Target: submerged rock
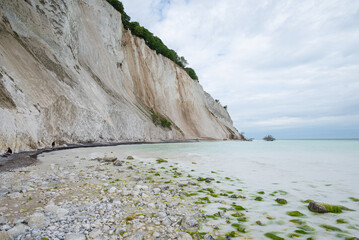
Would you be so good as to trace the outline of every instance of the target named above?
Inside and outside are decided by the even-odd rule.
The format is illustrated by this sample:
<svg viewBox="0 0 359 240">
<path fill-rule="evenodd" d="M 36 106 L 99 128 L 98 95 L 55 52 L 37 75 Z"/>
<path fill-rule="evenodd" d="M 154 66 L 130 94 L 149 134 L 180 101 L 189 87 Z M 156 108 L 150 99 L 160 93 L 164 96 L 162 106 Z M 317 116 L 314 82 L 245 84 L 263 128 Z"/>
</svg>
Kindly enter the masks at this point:
<svg viewBox="0 0 359 240">
<path fill-rule="evenodd" d="M 287 201 L 285 199 L 277 198 L 275 201 L 280 204 L 283 205 L 287 204 Z"/>
</svg>

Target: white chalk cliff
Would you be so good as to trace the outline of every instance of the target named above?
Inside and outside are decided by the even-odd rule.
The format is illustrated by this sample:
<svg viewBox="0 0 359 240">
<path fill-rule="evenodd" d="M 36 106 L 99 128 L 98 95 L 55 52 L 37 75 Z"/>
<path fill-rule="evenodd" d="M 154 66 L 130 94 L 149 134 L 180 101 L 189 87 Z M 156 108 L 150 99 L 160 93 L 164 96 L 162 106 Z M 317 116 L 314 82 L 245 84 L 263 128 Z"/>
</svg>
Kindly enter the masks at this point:
<svg viewBox="0 0 359 240">
<path fill-rule="evenodd" d="M 150 49 L 142 39 L 134 36 L 122 26 L 120 13 L 104 0 L 0 0 L 0 151 L 5 150 L 8 146 L 18 151 L 48 146 L 54 141 L 70 143 L 92 142 L 151 141 L 191 139 L 236 139 L 241 137 L 235 128 L 227 111 L 208 94 L 204 92 L 200 84 L 189 77 L 185 71 L 170 60 Z M 154 124 L 151 118 L 151 109 L 173 123 L 171 129 Z"/>
</svg>

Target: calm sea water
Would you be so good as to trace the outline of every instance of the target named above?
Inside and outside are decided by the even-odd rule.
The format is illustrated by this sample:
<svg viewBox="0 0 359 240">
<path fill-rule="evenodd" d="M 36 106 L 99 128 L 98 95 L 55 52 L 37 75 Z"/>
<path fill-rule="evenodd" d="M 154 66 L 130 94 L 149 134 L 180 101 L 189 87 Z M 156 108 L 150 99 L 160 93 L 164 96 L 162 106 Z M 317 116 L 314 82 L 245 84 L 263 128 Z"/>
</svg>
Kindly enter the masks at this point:
<svg viewBox="0 0 359 240">
<path fill-rule="evenodd" d="M 168 160 L 170 164 L 174 164 L 196 176 L 212 177 L 222 182 L 214 186 L 220 190 L 235 191 L 239 188 L 246 199 L 236 199 L 235 201 L 247 209 L 246 215 L 250 221 L 244 223 L 249 230 L 247 236 L 257 239 L 265 239 L 264 234 L 268 232 L 278 232 L 279 236 L 286 238 L 297 229 L 297 226 L 289 221 L 294 218 L 287 215 L 288 211 L 300 211 L 306 215 L 303 220 L 310 226 L 316 229 L 312 235 L 302 235 L 301 240 L 313 235 L 316 239 L 338 239 L 353 236 L 359 237 L 359 202 L 351 201 L 350 197 L 359 198 L 359 140 L 278 140 L 273 142 L 258 141 L 248 142 L 233 141 L 165 144 L 135 145 L 88 149 L 80 149 L 68 151 L 68 154 L 75 154 L 87 155 L 91 158 L 111 152 L 125 156 L 131 155 L 138 159 L 150 162 L 160 157 Z M 333 204 L 343 205 L 356 211 L 347 211 L 341 214 L 318 214 L 310 212 L 307 208 L 308 204 L 301 202 L 308 199 Z M 218 212 L 219 204 L 211 204 L 204 208 L 209 215 Z M 321 227 L 322 224 L 328 224 L 340 228 L 343 232 L 328 231 Z M 274 200 L 278 197 L 288 200 L 288 205 L 279 206 Z M 348 224 L 337 224 L 336 220 L 340 218 L 347 220 Z M 262 196 L 264 201 L 254 201 L 255 196 Z M 267 226 L 259 226 L 254 223 L 259 220 Z M 233 230 L 229 224 L 227 231 Z M 264 191 L 264 194 L 259 195 L 258 191 Z"/>
</svg>

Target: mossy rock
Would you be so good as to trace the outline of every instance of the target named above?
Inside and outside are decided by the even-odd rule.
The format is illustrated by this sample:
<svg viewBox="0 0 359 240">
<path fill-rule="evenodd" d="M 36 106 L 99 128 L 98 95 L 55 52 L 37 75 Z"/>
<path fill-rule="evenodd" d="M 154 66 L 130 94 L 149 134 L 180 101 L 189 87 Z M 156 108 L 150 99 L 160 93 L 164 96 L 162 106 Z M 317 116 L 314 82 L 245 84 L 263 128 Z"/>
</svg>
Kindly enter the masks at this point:
<svg viewBox="0 0 359 240">
<path fill-rule="evenodd" d="M 302 220 L 298 219 L 290 219 L 292 220 L 288 220 L 291 222 L 298 225 L 302 225 L 306 223 Z"/>
<path fill-rule="evenodd" d="M 290 238 L 294 238 L 295 239 L 300 237 L 300 235 L 295 233 L 290 233 L 292 234 L 288 234 L 289 239 Z"/>
<path fill-rule="evenodd" d="M 233 214 L 231 214 L 231 216 L 236 217 L 242 217 L 246 215 L 244 213 L 236 212 Z"/>
<path fill-rule="evenodd" d="M 260 226 L 264 226 L 266 225 L 259 220 L 258 221 L 257 219 L 256 224 Z"/>
<path fill-rule="evenodd" d="M 327 230 L 328 231 L 344 232 L 340 229 L 340 228 L 326 224 L 323 224 L 319 226 Z"/>
<path fill-rule="evenodd" d="M 359 199 L 354 197 L 349 197 L 349 199 L 355 202 L 359 202 Z"/>
<path fill-rule="evenodd" d="M 128 157 L 127 155 L 127 160 L 133 160 L 135 158 L 133 156 L 129 155 Z"/>
<path fill-rule="evenodd" d="M 264 236 L 273 240 L 284 240 L 284 238 L 277 236 L 276 233 L 270 232 L 269 233 L 265 233 Z"/>
<path fill-rule="evenodd" d="M 340 205 L 331 205 L 326 203 L 322 203 L 311 201 L 308 206 L 308 209 L 313 212 L 324 213 L 328 212 L 335 213 L 342 213 L 344 209 L 345 210 L 349 211 L 353 211 L 353 210 Z"/>
<path fill-rule="evenodd" d="M 257 193 L 262 195 L 266 193 L 264 191 L 260 191 L 258 192 Z"/>
<path fill-rule="evenodd" d="M 262 201 L 264 199 L 260 196 L 258 196 L 253 200 L 258 201 Z"/>
<path fill-rule="evenodd" d="M 335 221 L 339 224 L 349 223 L 348 222 L 348 221 L 344 219 L 338 219 Z"/>
<path fill-rule="evenodd" d="M 314 228 L 309 226 L 305 224 L 302 225 L 298 227 L 298 228 L 305 231 L 310 232 L 312 232 L 316 230 Z"/>
<path fill-rule="evenodd" d="M 167 163 L 168 161 L 164 159 L 160 158 L 159 158 L 155 161 L 159 164 L 162 163 Z"/>
<path fill-rule="evenodd" d="M 303 230 L 295 230 L 295 233 L 307 235 L 305 234 L 309 234 L 309 233 Z"/>
<path fill-rule="evenodd" d="M 232 207 L 237 211 L 241 211 L 246 209 L 240 205 L 232 205 Z"/>
<path fill-rule="evenodd" d="M 287 215 L 296 217 L 300 217 L 305 216 L 305 215 L 298 211 L 291 211 L 287 212 Z"/>
<path fill-rule="evenodd" d="M 287 204 L 287 200 L 279 198 L 275 199 L 275 200 L 278 204 L 283 205 Z"/>
<path fill-rule="evenodd" d="M 237 218 L 237 221 L 242 222 L 246 222 L 247 220 L 248 219 L 244 216 L 242 217 Z"/>
</svg>

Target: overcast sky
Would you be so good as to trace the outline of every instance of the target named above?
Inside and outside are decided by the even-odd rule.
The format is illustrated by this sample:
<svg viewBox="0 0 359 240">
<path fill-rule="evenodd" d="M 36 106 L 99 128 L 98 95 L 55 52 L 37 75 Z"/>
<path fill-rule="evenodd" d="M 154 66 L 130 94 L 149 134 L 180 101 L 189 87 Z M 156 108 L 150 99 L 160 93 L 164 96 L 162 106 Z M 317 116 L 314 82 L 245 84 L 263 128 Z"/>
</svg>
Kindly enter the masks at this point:
<svg viewBox="0 0 359 240">
<path fill-rule="evenodd" d="M 244 132 L 247 137 L 261 138 L 268 133 L 278 138 L 359 138 L 359 0 L 292 0 L 154 0 L 122 0 L 126 11 L 133 21 L 137 21 L 163 40 L 165 44 L 187 59 L 190 67 L 194 68 L 204 89 L 224 105 L 228 105 L 228 110 L 237 129 Z"/>
</svg>

